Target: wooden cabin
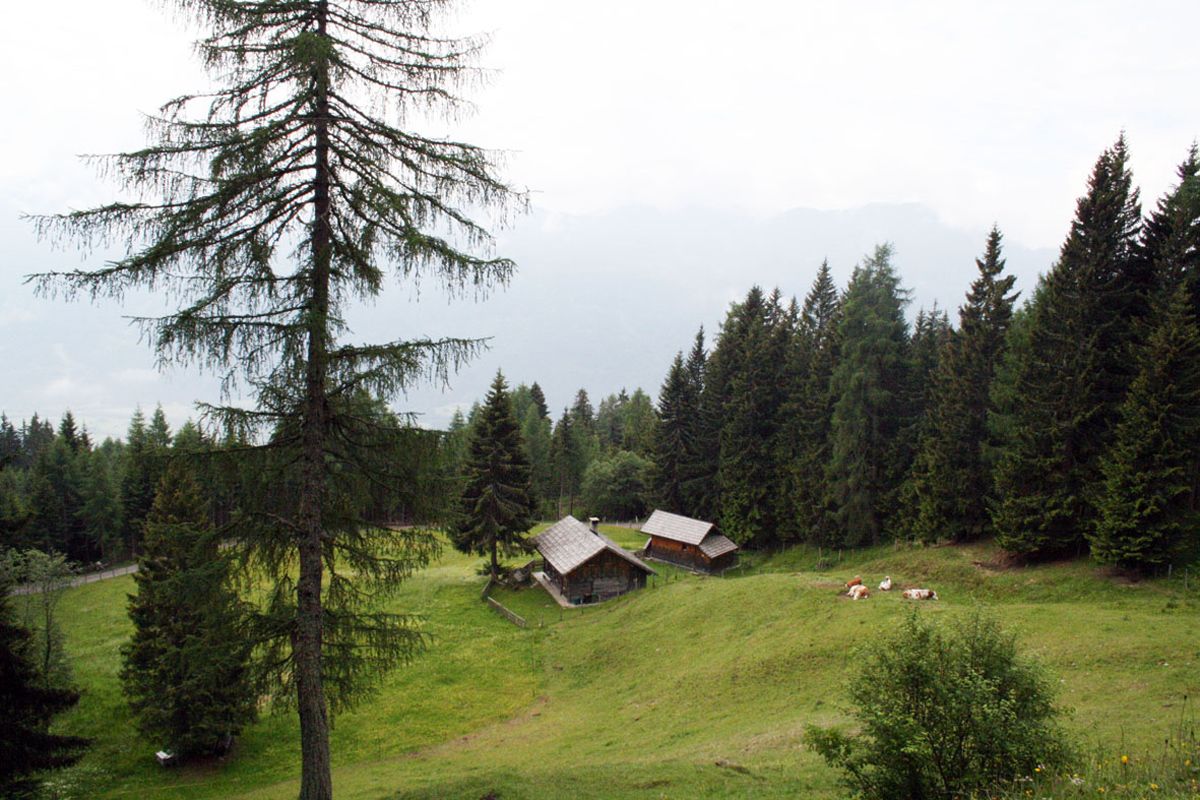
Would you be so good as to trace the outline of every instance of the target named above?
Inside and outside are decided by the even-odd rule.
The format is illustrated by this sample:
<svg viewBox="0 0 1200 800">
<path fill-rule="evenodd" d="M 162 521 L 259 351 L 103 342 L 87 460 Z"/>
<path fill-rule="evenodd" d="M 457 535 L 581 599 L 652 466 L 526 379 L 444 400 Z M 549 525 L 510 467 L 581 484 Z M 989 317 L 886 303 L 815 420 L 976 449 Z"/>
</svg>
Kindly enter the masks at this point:
<svg viewBox="0 0 1200 800">
<path fill-rule="evenodd" d="M 558 592 L 568 603 L 576 605 L 599 602 L 645 586 L 648 575 L 657 574 L 649 566 L 599 532 L 595 519 L 590 526 L 568 515 L 536 537 L 534 543 L 544 562 L 543 576 L 549 588 Z"/>
<path fill-rule="evenodd" d="M 639 530 L 649 536 L 644 551 L 645 557 L 672 563 L 691 569 L 717 574 L 737 564 L 737 544 L 715 531 L 713 523 L 702 521 L 656 509 Z"/>
</svg>

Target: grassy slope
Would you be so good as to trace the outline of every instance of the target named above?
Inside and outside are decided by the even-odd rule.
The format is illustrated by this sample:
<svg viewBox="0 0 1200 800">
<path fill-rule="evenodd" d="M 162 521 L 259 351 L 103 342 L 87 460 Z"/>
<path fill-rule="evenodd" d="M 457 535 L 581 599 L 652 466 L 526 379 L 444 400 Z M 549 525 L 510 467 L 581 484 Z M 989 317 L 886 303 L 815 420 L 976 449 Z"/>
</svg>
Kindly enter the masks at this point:
<svg viewBox="0 0 1200 800">
<path fill-rule="evenodd" d="M 900 584 L 937 587 L 941 602 L 918 604 L 920 613 L 940 615 L 987 602 L 1062 679 L 1062 703 L 1073 710 L 1071 729 L 1102 750 L 1158 741 L 1185 695 L 1200 691 L 1200 644 L 1196 639 L 1198 595 L 1158 581 L 1129 586 L 1098 577 L 1081 562 L 1004 572 L 982 567 L 996 555 L 987 545 L 970 548 L 880 549 L 855 554 L 830 572 L 816 571 L 816 553 L 800 549 L 757 560 L 733 578 L 701 578 L 664 567 L 652 588 L 597 607 L 561 611 L 536 590 L 499 594 L 500 599 L 536 625 L 527 631 L 511 626 L 477 600 L 482 580 L 473 574 L 473 561 L 452 553 L 406 586 L 396 606 L 425 613 L 436 644 L 417 664 L 390 675 L 377 699 L 338 719 L 333 741 L 338 798 L 476 798 L 493 789 L 505 798 L 752 797 L 836 796 L 834 777 L 800 742 L 803 725 L 845 720 L 839 699 L 855 645 L 869 644 L 874 633 L 896 623 L 909 605 L 895 592 L 855 603 L 834 596 L 839 583 L 857 572 L 874 582 L 887 572 Z M 128 631 L 123 600 L 133 583 L 127 577 L 74 589 L 63 602 L 69 643 L 86 697 L 64 727 L 96 737 L 97 745 L 73 778 L 79 797 L 283 798 L 294 796 L 297 737 L 292 716 L 268 717 L 247 732 L 229 765 L 162 771 L 152 763 L 153 744 L 139 740 L 122 703 L 115 676 L 120 645 Z M 635 534 L 611 528 L 610 534 L 626 545 L 641 544 Z"/>
</svg>

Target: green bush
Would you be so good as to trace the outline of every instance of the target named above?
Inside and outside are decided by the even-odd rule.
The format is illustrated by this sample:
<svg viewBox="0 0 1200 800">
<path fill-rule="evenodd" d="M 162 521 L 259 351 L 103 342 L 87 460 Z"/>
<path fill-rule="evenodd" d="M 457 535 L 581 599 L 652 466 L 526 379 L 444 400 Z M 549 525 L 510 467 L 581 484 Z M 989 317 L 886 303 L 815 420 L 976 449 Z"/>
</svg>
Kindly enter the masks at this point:
<svg viewBox="0 0 1200 800">
<path fill-rule="evenodd" d="M 994 791 L 1017 778 L 1067 764 L 1070 751 L 1057 724 L 1059 710 L 1054 706 L 1049 681 L 1040 666 L 1017 655 L 1014 637 L 1002 631 L 995 620 L 978 612 L 952 624 L 939 626 L 923 618 L 914 610 L 895 633 L 872 642 L 855 659 L 863 666 L 851 680 L 849 692 L 861 730 L 856 734 L 810 726 L 805 735 L 811 747 L 844 773 L 844 783 L 863 798 L 884 800 L 966 798 Z"/>
</svg>

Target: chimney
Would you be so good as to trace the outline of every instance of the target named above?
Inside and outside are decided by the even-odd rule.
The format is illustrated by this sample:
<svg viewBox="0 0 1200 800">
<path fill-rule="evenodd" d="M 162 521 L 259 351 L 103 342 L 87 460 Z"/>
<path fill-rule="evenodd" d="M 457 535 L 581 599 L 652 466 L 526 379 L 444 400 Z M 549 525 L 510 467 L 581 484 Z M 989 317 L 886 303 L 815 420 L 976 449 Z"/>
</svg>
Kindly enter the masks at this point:
<svg viewBox="0 0 1200 800">
<path fill-rule="evenodd" d="M 600 521 L 599 517 L 589 517 L 590 526 L 592 532 L 598 534 L 598 525 Z"/>
</svg>

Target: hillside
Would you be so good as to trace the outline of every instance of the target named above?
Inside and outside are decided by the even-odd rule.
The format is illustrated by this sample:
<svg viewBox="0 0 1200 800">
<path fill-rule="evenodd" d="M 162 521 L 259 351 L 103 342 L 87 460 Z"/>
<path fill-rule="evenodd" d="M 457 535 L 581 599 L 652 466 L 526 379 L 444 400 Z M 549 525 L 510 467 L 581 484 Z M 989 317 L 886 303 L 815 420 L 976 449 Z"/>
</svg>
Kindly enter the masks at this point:
<svg viewBox="0 0 1200 800">
<path fill-rule="evenodd" d="M 339 798 L 477 798 L 491 791 L 510 798 L 836 797 L 835 776 L 801 745 L 803 725 L 845 720 L 839 698 L 855 649 L 898 620 L 909 605 L 895 592 L 855 603 L 836 596 L 839 582 L 859 572 L 873 582 L 888 573 L 899 583 L 934 586 L 942 600 L 917 606 L 920 614 L 948 615 L 985 602 L 1018 634 L 1025 650 L 1041 657 L 1061 680 L 1061 703 L 1072 710 L 1069 726 L 1085 745 L 1106 752 L 1150 750 L 1180 713 L 1183 696 L 1200 692 L 1200 653 L 1194 630 L 1200 601 L 1197 579 L 1132 583 L 1106 578 L 1082 561 L 1006 571 L 988 566 L 997 555 L 989 545 L 934 549 L 882 548 L 847 555 L 844 562 L 818 570 L 817 553 L 802 548 L 762 558 L 726 578 L 704 578 L 664 569 L 652 587 L 601 606 L 562 612 L 534 589 L 502 597 L 535 625 L 527 630 L 515 628 L 479 602 L 474 561 L 451 552 L 406 585 L 396 607 L 424 613 L 434 645 L 418 662 L 389 676 L 376 699 L 337 719 L 332 739 Z M 72 589 L 63 602 L 68 644 L 85 697 L 62 727 L 97 739 L 85 761 L 61 780 L 63 797 L 154 798 L 286 798 L 294 796 L 298 743 L 292 715 L 267 716 L 245 734 L 229 763 L 164 771 L 153 763 L 154 744 L 137 738 L 116 683 L 120 645 L 128 634 L 123 602 L 133 583 L 127 577 Z M 628 530 L 606 530 L 627 545 L 638 541 Z"/>
</svg>

